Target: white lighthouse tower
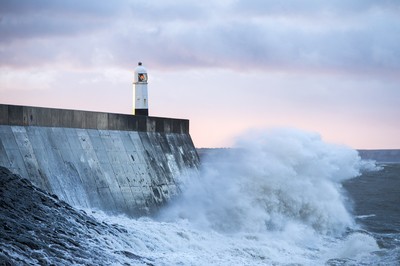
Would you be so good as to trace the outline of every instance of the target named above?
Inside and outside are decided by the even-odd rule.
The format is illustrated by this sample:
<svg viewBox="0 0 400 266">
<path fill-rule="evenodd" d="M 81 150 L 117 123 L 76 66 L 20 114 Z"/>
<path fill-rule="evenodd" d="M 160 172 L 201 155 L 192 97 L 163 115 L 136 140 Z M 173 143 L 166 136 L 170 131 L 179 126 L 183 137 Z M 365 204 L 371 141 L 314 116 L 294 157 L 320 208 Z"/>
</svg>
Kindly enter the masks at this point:
<svg viewBox="0 0 400 266">
<path fill-rule="evenodd" d="M 147 70 L 143 67 L 141 62 L 139 62 L 137 67 L 135 69 L 134 76 L 134 80 L 133 84 L 134 88 L 133 104 L 134 102 L 133 113 L 135 115 L 140 115 L 147 116 L 149 115 L 148 108 L 148 91 L 147 87 L 148 81 Z"/>
</svg>

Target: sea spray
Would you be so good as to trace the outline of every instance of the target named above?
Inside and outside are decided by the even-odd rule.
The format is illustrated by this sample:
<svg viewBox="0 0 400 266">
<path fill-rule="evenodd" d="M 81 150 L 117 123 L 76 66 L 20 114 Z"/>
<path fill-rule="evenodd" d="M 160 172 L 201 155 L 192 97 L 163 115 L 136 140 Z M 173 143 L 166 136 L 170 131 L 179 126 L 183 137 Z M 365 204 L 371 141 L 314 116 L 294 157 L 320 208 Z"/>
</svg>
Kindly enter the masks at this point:
<svg viewBox="0 0 400 266">
<path fill-rule="evenodd" d="M 208 227 L 221 232 L 250 232 L 293 231 L 294 226 L 299 230 L 310 229 L 323 234 L 341 234 L 348 228 L 354 226 L 354 219 L 346 208 L 345 196 L 342 192 L 341 182 L 360 175 L 361 160 L 356 151 L 344 146 L 330 144 L 323 141 L 319 135 L 294 129 L 272 129 L 270 130 L 249 132 L 238 139 L 233 149 L 227 149 L 216 155 L 204 158 L 201 171 L 200 178 L 187 183 L 181 198 L 164 211 L 161 216 L 168 219 L 185 218 L 201 227 Z"/>
<path fill-rule="evenodd" d="M 31 200 L 32 208 L 25 208 L 25 204 L 8 204 L 10 210 L 21 213 L 18 217 L 37 221 L 27 224 L 33 230 L 15 231 L 4 227 L 8 234 L 21 234 L 21 241 L 37 238 L 38 244 L 45 242 L 40 258 L 48 264 L 92 264 L 167 265 L 339 265 L 366 263 L 380 261 L 375 252 L 379 249 L 374 238 L 355 226 L 353 219 L 345 207 L 345 196 L 342 192 L 341 181 L 358 175 L 362 165 L 356 152 L 345 147 L 327 144 L 316 134 L 285 129 L 251 133 L 249 138 L 240 138 L 234 148 L 222 152 L 203 160 L 200 177 L 181 176 L 180 182 L 186 182 L 182 188 L 183 194 L 156 219 L 145 217 L 134 219 L 123 216 L 111 216 L 101 211 L 88 210 L 81 212 L 55 198 L 49 201 L 55 204 L 50 209 L 43 200 Z M 0 253 L 0 259 L 7 257 L 15 263 L 25 259 L 34 261 L 31 252 L 37 255 L 37 250 L 23 249 L 12 238 L 8 237 Z M 23 199 L 20 194 L 37 197 L 37 190 L 32 185 L 26 191 L 20 187 L 8 187 L 2 189 L 14 197 L 10 202 Z M 12 226 L 21 227 L 21 221 L 14 218 Z M 38 217 L 38 209 L 43 210 L 44 216 Z M 53 222 L 55 217 L 61 218 L 58 222 Z M 60 263 L 60 253 L 65 262 Z M 4 212 L 5 217 L 13 217 Z"/>
</svg>

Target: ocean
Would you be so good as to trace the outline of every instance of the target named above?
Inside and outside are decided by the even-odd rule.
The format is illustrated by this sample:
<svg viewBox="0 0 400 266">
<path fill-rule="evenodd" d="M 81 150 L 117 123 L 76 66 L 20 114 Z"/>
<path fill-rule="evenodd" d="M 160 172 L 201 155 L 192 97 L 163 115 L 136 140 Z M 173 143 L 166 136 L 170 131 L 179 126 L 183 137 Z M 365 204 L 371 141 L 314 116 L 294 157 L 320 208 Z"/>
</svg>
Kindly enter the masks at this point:
<svg viewBox="0 0 400 266">
<path fill-rule="evenodd" d="M 376 257 L 371 264 L 380 265 L 400 265 L 400 170 L 400 163 L 387 163 L 381 162 L 377 164 L 381 170 L 363 173 L 360 177 L 345 182 L 344 186 L 349 195 L 352 202 L 352 212 L 361 228 L 375 239 L 379 247 L 379 251 L 375 253 Z M 366 261 L 365 265 L 369 265 L 368 261 Z"/>
<path fill-rule="evenodd" d="M 6 168 L 0 168 L 0 215 L 2 227 L 0 227 L 0 265 L 269 265 L 400 265 L 400 163 L 375 161 L 347 147 L 324 142 L 318 134 L 291 129 L 278 129 L 259 132 L 251 132 L 239 138 L 232 149 L 202 150 L 200 171 L 180 178 L 184 185 L 182 194 L 167 206 L 163 206 L 155 216 L 133 218 L 120 215 L 113 215 L 97 210 L 74 207 L 39 189 L 26 180 L 11 173 Z"/>
</svg>

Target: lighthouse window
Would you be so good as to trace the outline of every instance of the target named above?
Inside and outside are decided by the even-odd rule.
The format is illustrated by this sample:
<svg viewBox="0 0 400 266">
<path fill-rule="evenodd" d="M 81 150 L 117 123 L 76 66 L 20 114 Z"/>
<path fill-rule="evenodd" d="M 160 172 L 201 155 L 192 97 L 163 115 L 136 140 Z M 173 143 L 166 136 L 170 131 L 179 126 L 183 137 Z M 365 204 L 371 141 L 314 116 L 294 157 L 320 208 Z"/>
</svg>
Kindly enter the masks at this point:
<svg viewBox="0 0 400 266">
<path fill-rule="evenodd" d="M 145 73 L 142 73 L 138 74 L 138 80 L 141 82 L 145 82 L 147 79 L 147 75 Z"/>
</svg>

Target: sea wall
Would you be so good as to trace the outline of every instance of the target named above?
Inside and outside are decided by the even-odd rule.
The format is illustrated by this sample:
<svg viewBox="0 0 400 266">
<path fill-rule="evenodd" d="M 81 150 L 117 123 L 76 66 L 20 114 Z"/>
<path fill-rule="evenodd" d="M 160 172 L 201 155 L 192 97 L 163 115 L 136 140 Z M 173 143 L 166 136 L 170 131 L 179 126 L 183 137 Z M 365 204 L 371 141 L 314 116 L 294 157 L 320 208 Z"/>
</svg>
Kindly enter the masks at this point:
<svg viewBox="0 0 400 266">
<path fill-rule="evenodd" d="M 0 105 L 0 165 L 28 179 L 41 188 L 56 195 L 61 199 L 75 206 L 95 208 L 114 213 L 123 213 L 133 216 L 150 214 L 180 192 L 181 178 L 197 171 L 199 164 L 199 159 L 189 133 L 189 120 L 105 113 L 7 105 Z"/>
</svg>

